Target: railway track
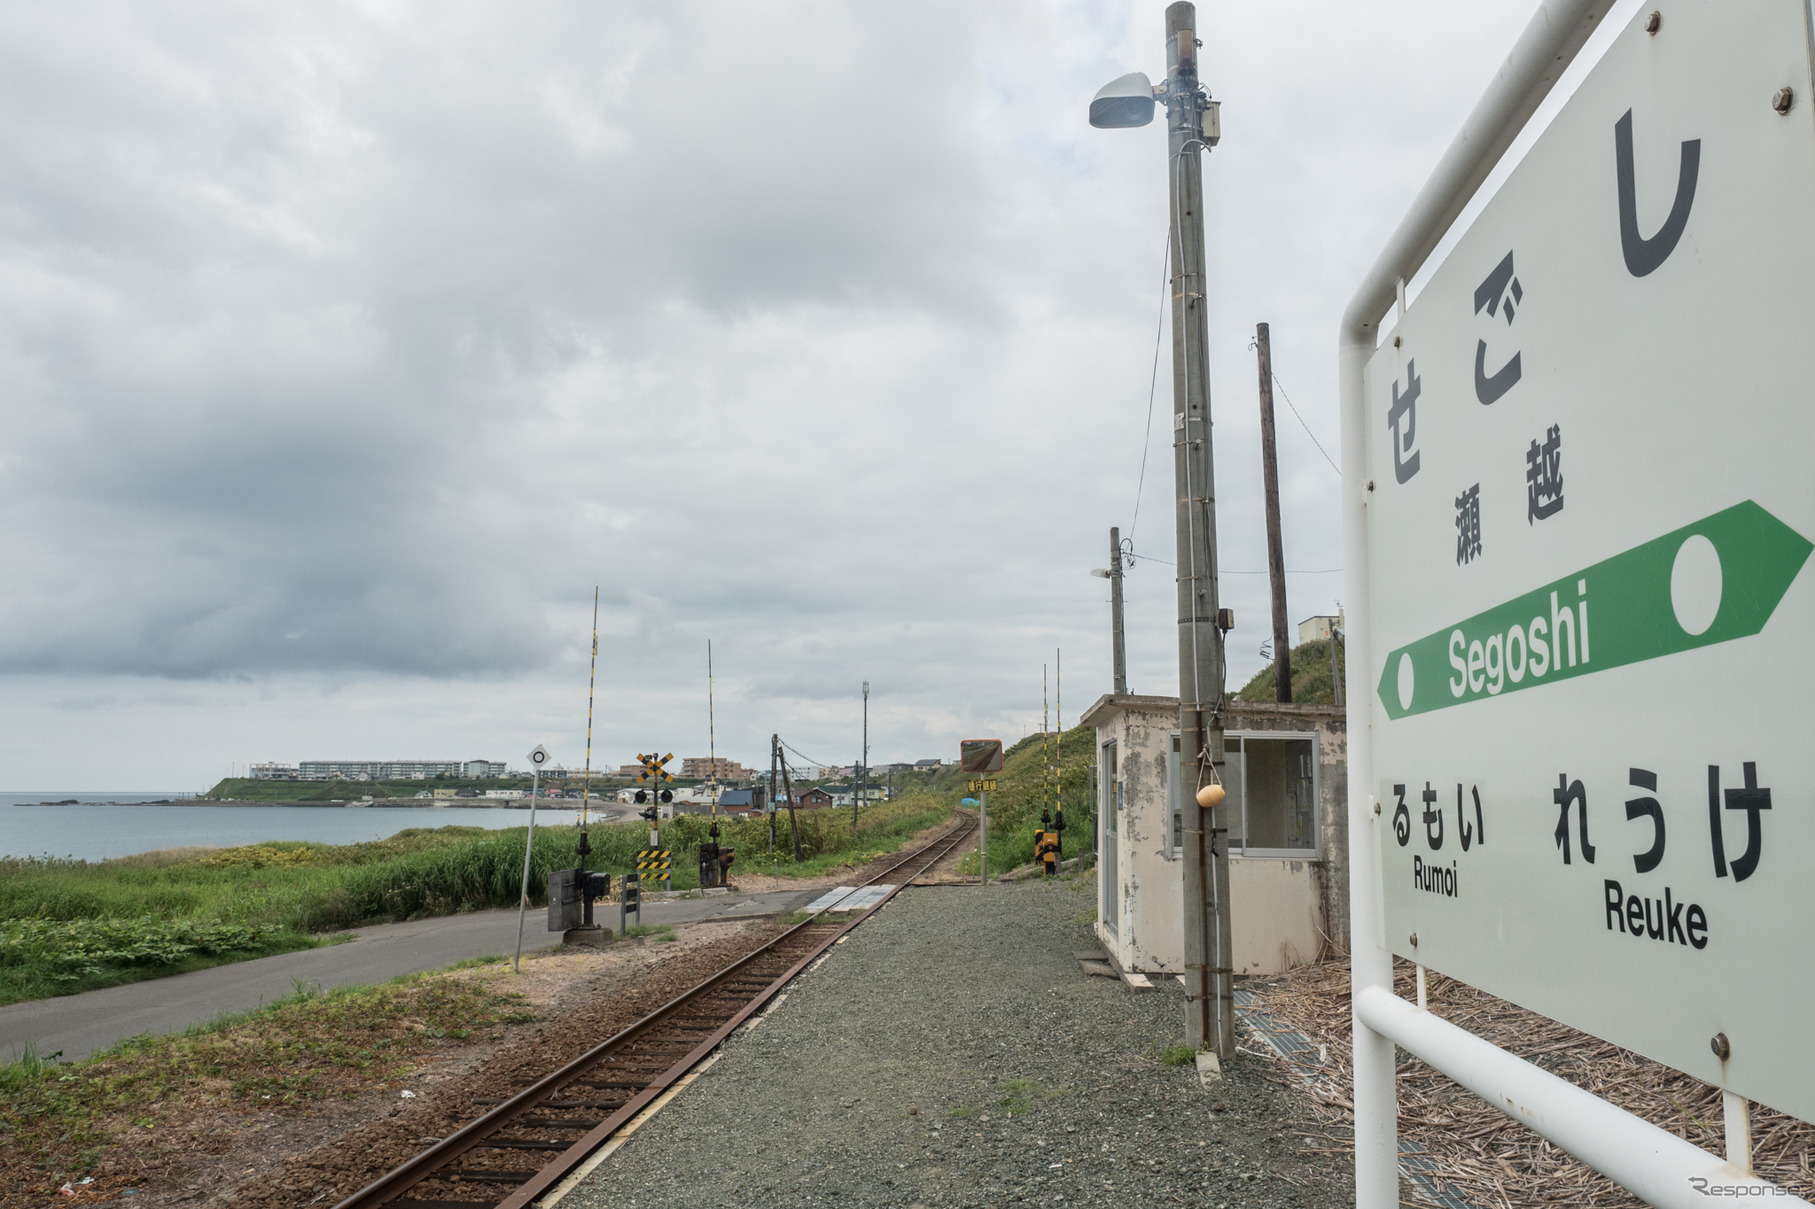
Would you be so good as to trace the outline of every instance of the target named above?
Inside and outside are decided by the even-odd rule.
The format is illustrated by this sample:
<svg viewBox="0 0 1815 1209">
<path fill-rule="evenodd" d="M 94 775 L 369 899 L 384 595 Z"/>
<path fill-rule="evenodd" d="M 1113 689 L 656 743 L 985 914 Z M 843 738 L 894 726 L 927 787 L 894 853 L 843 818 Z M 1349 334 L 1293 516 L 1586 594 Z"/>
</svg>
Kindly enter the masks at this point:
<svg viewBox="0 0 1815 1209">
<path fill-rule="evenodd" d="M 916 877 L 955 850 L 975 829 L 975 818 L 965 817 L 944 835 L 899 860 L 865 882 L 865 886 L 892 881 L 892 890 L 849 921 L 828 919 L 831 909 L 819 912 L 518 1093 L 495 1101 L 493 1108 L 339 1203 L 340 1209 L 527 1209 L 715 1048 L 824 951 Z"/>
</svg>

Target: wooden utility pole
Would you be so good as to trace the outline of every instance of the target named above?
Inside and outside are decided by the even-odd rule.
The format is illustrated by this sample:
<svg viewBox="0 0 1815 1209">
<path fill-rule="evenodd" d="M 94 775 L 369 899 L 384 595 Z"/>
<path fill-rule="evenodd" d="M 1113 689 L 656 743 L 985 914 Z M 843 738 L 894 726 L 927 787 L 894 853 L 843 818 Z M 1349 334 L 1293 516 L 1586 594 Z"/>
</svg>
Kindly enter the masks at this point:
<svg viewBox="0 0 1815 1209">
<path fill-rule="evenodd" d="M 802 859 L 796 813 L 796 806 L 791 784 L 786 756 L 778 751 L 784 792 L 787 796 L 789 808 L 791 833 L 794 858 L 797 863 Z M 779 747 L 779 736 L 775 739 Z"/>
<path fill-rule="evenodd" d="M 1280 513 L 1270 347 L 1270 326 L 1265 322 L 1257 324 L 1256 342 L 1259 370 L 1259 392 L 1266 526 L 1271 597 L 1271 611 L 1277 702 L 1292 702 L 1290 653 L 1285 575 Z"/>
</svg>

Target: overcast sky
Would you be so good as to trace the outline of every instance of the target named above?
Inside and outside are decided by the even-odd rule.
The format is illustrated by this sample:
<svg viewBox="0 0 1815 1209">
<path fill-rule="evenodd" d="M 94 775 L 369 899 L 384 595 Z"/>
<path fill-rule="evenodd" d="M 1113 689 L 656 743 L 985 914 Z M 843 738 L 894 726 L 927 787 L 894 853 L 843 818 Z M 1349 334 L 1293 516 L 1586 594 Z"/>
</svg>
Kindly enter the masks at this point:
<svg viewBox="0 0 1815 1209">
<path fill-rule="evenodd" d="M 1092 131 L 1085 108 L 1098 85 L 1130 69 L 1163 76 L 1163 3 L 963 3 L 111 4 L 80 1 L 0 9 L 0 788 L 197 790 L 251 760 L 490 757 L 518 765 L 537 741 L 571 766 L 583 761 L 592 591 L 601 595 L 593 765 L 612 768 L 644 749 L 707 752 L 706 643 L 713 640 L 718 752 L 765 766 L 771 731 L 818 761 L 854 760 L 867 678 L 872 762 L 954 755 L 958 738 L 1039 728 L 1042 668 L 1063 648 L 1066 722 L 1109 686 L 1106 530 L 1118 524 L 1139 553 L 1172 556 L 1168 378 L 1147 424 L 1165 244 L 1165 130 Z M 1205 81 L 1223 104 L 1223 144 L 1206 160 L 1215 453 L 1232 690 L 1260 667 L 1269 597 L 1264 570 L 1253 324 L 1271 323 L 1276 374 L 1307 427 L 1277 402 L 1291 619 L 1335 610 L 1342 586 L 1337 475 L 1312 440 L 1337 455 L 1335 331 L 1341 307 L 1531 14 L 1534 0 L 1241 0 L 1199 6 Z M 1138 561 L 1127 577 L 1130 689 L 1176 691 L 1172 568 Z"/>
</svg>

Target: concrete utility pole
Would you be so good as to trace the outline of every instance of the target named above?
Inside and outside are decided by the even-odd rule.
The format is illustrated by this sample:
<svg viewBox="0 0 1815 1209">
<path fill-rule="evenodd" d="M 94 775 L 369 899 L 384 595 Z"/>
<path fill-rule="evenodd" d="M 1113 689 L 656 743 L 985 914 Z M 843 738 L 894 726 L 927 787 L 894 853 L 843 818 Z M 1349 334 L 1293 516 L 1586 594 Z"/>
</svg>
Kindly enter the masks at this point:
<svg viewBox="0 0 1815 1209">
<path fill-rule="evenodd" d="M 1270 327 L 1265 322 L 1257 324 L 1256 341 L 1259 369 L 1259 390 L 1266 528 L 1267 533 L 1276 691 L 1276 701 L 1283 703 L 1292 702 L 1290 652 L 1285 575 L 1280 513 L 1270 348 Z"/>
<path fill-rule="evenodd" d="M 1225 754 L 1222 718 L 1224 657 L 1219 616 L 1212 445 L 1207 348 L 1207 294 L 1200 152 L 1209 146 L 1203 126 L 1208 100 L 1199 87 L 1194 4 L 1181 0 L 1166 9 L 1167 78 L 1163 98 L 1167 109 L 1172 258 L 1172 329 L 1180 683 L 1179 725 L 1184 767 L 1191 769 L 1190 793 L 1220 781 Z M 1214 1049 L 1225 1062 L 1234 1056 L 1234 1034 L 1227 850 L 1214 811 L 1205 812 L 1186 799 L 1184 806 L 1183 923 L 1188 1005 L 1187 1040 L 1195 1048 Z"/>
<path fill-rule="evenodd" d="M 771 771 L 769 781 L 769 792 L 768 813 L 769 851 L 773 853 L 775 844 L 775 820 L 779 805 L 778 792 L 778 775 L 780 755 L 780 743 L 778 734 L 772 734 L 771 753 Z"/>
<path fill-rule="evenodd" d="M 1114 694 L 1121 695 L 1127 694 L 1125 663 L 1123 593 L 1122 575 L 1123 571 L 1119 539 L 1119 528 L 1111 527 L 1110 532 L 1111 557 L 1109 571 L 1112 611 L 1112 649 Z"/>
<path fill-rule="evenodd" d="M 862 755 L 854 777 L 853 794 L 853 830 L 855 831 L 858 821 L 858 807 L 860 802 L 864 776 L 867 772 L 868 745 L 867 736 L 867 705 L 870 693 L 870 685 L 867 680 L 862 683 L 863 711 L 862 738 Z"/>
</svg>

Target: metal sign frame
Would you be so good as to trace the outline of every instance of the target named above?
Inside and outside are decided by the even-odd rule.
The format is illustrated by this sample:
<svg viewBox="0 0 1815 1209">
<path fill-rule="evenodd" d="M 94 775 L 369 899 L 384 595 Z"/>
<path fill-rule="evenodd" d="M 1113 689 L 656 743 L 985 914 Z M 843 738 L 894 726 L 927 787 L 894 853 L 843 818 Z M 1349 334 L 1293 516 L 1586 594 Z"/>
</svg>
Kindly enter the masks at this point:
<svg viewBox="0 0 1815 1209">
<path fill-rule="evenodd" d="M 1361 1209 L 1389 1209 L 1400 1204 L 1395 1047 L 1406 1050 L 1655 1206 L 1705 1206 L 1708 1184 L 1724 1185 L 1725 1195 L 1768 1195 L 1774 1203 L 1808 1204 L 1750 1174 L 1750 1146 L 1743 1101 L 1727 1096 L 1727 1151 L 1724 1160 L 1395 996 L 1381 893 L 1381 845 L 1392 827 L 1376 794 L 1371 732 L 1375 682 L 1384 666 L 1373 647 L 1367 506 L 1369 493 L 1365 397 L 1365 371 L 1378 346 L 1380 320 L 1404 300 L 1405 283 L 1414 278 L 1608 12 L 1606 0 L 1548 0 L 1538 10 L 1358 289 L 1343 316 L 1339 345 L 1344 496 L 1342 506 L 1346 595 L 1351 612 L 1348 758 L 1356 1202 Z"/>
</svg>

